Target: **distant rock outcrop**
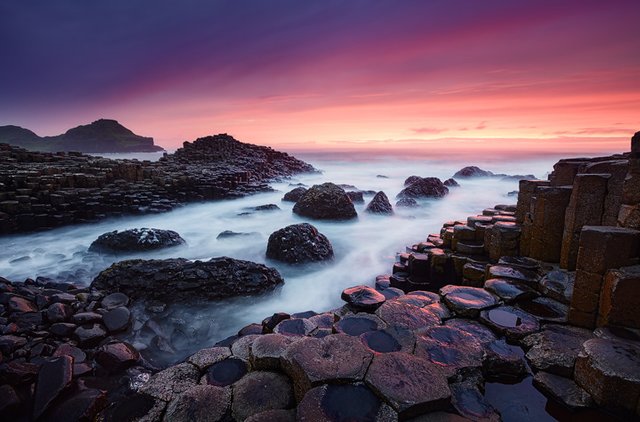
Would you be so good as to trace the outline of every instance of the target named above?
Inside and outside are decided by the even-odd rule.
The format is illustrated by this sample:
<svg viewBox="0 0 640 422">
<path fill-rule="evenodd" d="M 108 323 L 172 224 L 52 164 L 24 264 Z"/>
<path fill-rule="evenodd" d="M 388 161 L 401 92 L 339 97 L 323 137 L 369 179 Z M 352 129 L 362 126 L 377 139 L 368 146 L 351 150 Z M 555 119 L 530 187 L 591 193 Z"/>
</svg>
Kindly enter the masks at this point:
<svg viewBox="0 0 640 422">
<path fill-rule="evenodd" d="M 140 136 L 123 126 L 115 120 L 101 119 L 87 125 L 83 125 L 70 129 L 66 133 L 56 136 L 40 137 L 30 130 L 15 126 L 0 126 L 0 142 L 18 146 L 31 150 L 56 152 L 57 151 L 73 151 L 89 153 L 113 153 L 136 152 L 149 152 L 164 151 L 162 147 L 154 145 L 153 138 Z"/>
<path fill-rule="evenodd" d="M 322 261 L 333 258 L 333 249 L 329 240 L 312 225 L 307 223 L 302 223 L 288 226 L 278 230 L 270 235 L 268 242 L 266 254 L 267 258 L 294 264 Z"/>
<path fill-rule="evenodd" d="M 449 178 L 443 182 L 445 186 L 450 187 L 458 187 L 460 186 L 458 182 L 454 179 L 453 178 Z"/>
<path fill-rule="evenodd" d="M 484 170 L 476 166 L 468 166 L 463 168 L 454 174 L 453 178 L 457 179 L 462 178 L 490 177 L 502 178 L 504 180 L 521 180 L 536 179 L 535 175 L 530 174 L 524 175 L 517 175 L 497 174 L 490 171 Z"/>
<path fill-rule="evenodd" d="M 282 199 L 282 201 L 291 202 L 296 202 L 306 193 L 307 189 L 308 188 L 302 187 L 297 187 L 286 193 L 285 194 Z"/>
<path fill-rule="evenodd" d="M 396 196 L 397 199 L 406 198 L 438 198 L 446 196 L 449 192 L 449 190 L 442 182 L 439 178 L 433 177 L 428 177 L 426 178 L 417 178 L 412 182 Z"/>
<path fill-rule="evenodd" d="M 95 252 L 109 253 L 113 254 L 129 252 L 140 252 L 154 250 L 181 245 L 186 243 L 184 239 L 175 231 L 150 228 L 137 228 L 120 232 L 116 231 L 109 232 L 101 235 L 90 245 L 89 250 Z"/>
<path fill-rule="evenodd" d="M 318 219 L 337 220 L 347 220 L 357 217 L 357 213 L 351 200 L 344 190 L 340 187 L 332 183 L 328 182 L 320 185 L 314 185 L 301 197 L 293 208 L 293 212 L 301 216 Z"/>
<path fill-rule="evenodd" d="M 376 214 L 386 214 L 388 215 L 393 214 L 393 208 L 388 198 L 384 192 L 380 190 L 374 197 L 366 207 L 366 212 Z"/>
</svg>

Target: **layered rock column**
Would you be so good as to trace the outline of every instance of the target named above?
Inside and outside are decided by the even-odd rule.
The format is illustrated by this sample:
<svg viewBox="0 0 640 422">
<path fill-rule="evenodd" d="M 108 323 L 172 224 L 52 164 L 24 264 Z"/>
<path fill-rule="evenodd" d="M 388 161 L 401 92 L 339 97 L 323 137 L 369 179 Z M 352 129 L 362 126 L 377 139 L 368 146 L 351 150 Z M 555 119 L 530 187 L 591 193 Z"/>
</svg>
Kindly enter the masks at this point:
<svg viewBox="0 0 640 422">
<path fill-rule="evenodd" d="M 523 232 L 531 240 L 524 240 L 525 246 L 521 252 L 527 255 L 527 245 L 529 257 L 547 262 L 559 262 L 565 221 L 565 212 L 569 202 L 572 190 L 572 186 L 539 186 L 535 190 L 532 200 L 532 210 L 531 221 L 525 221 L 525 226 L 530 226 Z"/>
<path fill-rule="evenodd" d="M 618 216 L 618 225 L 635 229 L 640 229 L 640 132 L 636 132 L 631 141 L 631 155 L 629 159 L 629 171 L 623 184 L 622 203 Z"/>
<path fill-rule="evenodd" d="M 608 271 L 604 279 L 604 283 L 601 291 L 597 322 L 597 326 L 621 326 L 640 329 L 640 266 L 632 266 Z"/>
<path fill-rule="evenodd" d="M 584 226 L 580 236 L 577 259 L 575 284 L 569 314 L 569 324 L 590 328 L 595 328 L 598 315 L 605 274 L 608 270 L 637 264 L 639 260 L 640 246 L 640 231 L 625 228 L 606 226 Z"/>
</svg>

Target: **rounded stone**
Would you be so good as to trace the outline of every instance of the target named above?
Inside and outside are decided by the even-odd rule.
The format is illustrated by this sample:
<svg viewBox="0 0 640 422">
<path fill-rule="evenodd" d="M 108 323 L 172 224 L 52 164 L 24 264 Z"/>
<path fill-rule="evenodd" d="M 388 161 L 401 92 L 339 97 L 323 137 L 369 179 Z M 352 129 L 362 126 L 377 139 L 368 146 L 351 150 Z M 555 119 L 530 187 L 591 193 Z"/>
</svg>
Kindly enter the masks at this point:
<svg viewBox="0 0 640 422">
<path fill-rule="evenodd" d="M 443 184 L 441 180 L 435 177 L 428 177 L 424 178 L 415 179 L 411 184 L 403 189 L 396 197 L 396 199 L 409 198 L 417 199 L 420 198 L 440 198 L 445 196 L 449 193 L 449 189 Z"/>
<path fill-rule="evenodd" d="M 182 363 L 163 370 L 152 376 L 147 383 L 140 387 L 139 392 L 160 400 L 167 402 L 172 400 L 178 396 L 196 385 L 199 380 L 200 374 L 196 367 L 189 363 Z"/>
<path fill-rule="evenodd" d="M 370 422 L 396 421 L 398 417 L 397 413 L 382 401 L 365 385 L 361 383 L 356 384 L 336 385 L 324 385 L 314 388 L 307 392 L 297 407 L 296 420 L 303 422 L 345 422 L 349 421 Z"/>
<path fill-rule="evenodd" d="M 394 326 L 411 330 L 426 328 L 440 324 L 440 319 L 436 314 L 429 310 L 392 300 L 387 301 L 376 310 L 376 315 L 378 316 L 390 326 Z"/>
<path fill-rule="evenodd" d="M 356 309 L 368 311 L 373 311 L 386 301 L 385 296 L 369 286 L 359 285 L 360 286 L 351 287 L 343 290 L 341 298 L 351 306 Z"/>
<path fill-rule="evenodd" d="M 175 231 L 149 228 L 137 228 L 120 232 L 116 231 L 106 233 L 100 236 L 90 245 L 89 250 L 94 252 L 111 253 L 140 252 L 160 249 L 182 245 L 186 243 L 184 239 Z"/>
<path fill-rule="evenodd" d="M 289 410 L 279 409 L 274 410 L 270 410 L 258 413 L 246 419 L 245 422 L 295 422 L 296 418 L 294 409 Z"/>
<path fill-rule="evenodd" d="M 393 208 L 388 198 L 384 192 L 380 191 L 375 195 L 367 206 L 365 210 L 366 212 L 374 214 L 389 215 L 393 214 Z"/>
<path fill-rule="evenodd" d="M 113 309 L 105 314 L 103 316 L 103 322 L 105 326 L 109 332 L 113 332 L 122 331 L 128 328 L 130 324 L 130 310 L 126 307 L 122 306 Z"/>
<path fill-rule="evenodd" d="M 291 381 L 285 375 L 273 372 L 259 371 L 255 371 L 246 375 L 233 386 L 233 401 L 232 408 L 233 416 L 238 420 L 244 420 L 253 415 L 264 411 L 278 409 L 287 409 L 292 407 L 295 403 Z"/>
<path fill-rule="evenodd" d="M 200 421 L 203 422 L 213 422 L 222 421 L 228 413 L 231 402 L 231 390 L 227 388 L 223 388 L 209 385 L 197 385 L 185 391 L 172 401 L 168 405 L 165 416 L 163 420 L 167 422 Z"/>
<path fill-rule="evenodd" d="M 200 350 L 188 358 L 188 362 L 196 366 L 201 371 L 206 369 L 210 366 L 227 358 L 231 356 L 231 350 L 227 347 L 213 347 Z"/>
<path fill-rule="evenodd" d="M 73 313 L 71 309 L 68 305 L 61 303 L 54 303 L 48 307 L 46 312 L 47 320 L 51 323 L 64 322 L 69 320 Z"/>
<path fill-rule="evenodd" d="M 495 306 L 498 302 L 495 296 L 481 288 L 449 285 L 440 289 L 440 294 L 442 295 L 444 303 L 454 312 L 459 315 L 472 318 L 476 318 L 482 310 Z"/>
<path fill-rule="evenodd" d="M 401 352 L 393 352 L 375 356 L 365 378 L 367 385 L 379 395 L 397 411 L 402 419 L 414 416 L 425 412 L 444 409 L 449 405 L 451 394 L 447 380 L 438 365 L 412 355 Z"/>
<path fill-rule="evenodd" d="M 285 194 L 282 199 L 282 201 L 291 202 L 296 202 L 307 192 L 307 188 L 301 187 L 297 187 L 286 193 Z"/>
<path fill-rule="evenodd" d="M 266 254 L 267 258 L 293 264 L 298 264 L 311 262 L 324 261 L 333 258 L 334 254 L 332 246 L 329 240 L 312 225 L 307 223 L 301 223 L 288 226 L 272 233 L 269 237 Z"/>
<path fill-rule="evenodd" d="M 101 324 L 96 323 L 92 324 L 87 324 L 77 327 L 73 333 L 75 338 L 81 346 L 86 347 L 92 347 L 96 345 L 107 336 L 107 332 Z"/>
<path fill-rule="evenodd" d="M 98 351 L 95 358 L 97 362 L 109 372 L 114 373 L 125 369 L 137 363 L 140 358 L 138 351 L 131 345 L 125 342 L 121 342 L 117 343 L 113 343 L 102 346 Z"/>
<path fill-rule="evenodd" d="M 250 350 L 252 343 L 262 335 L 247 335 L 240 338 L 233 342 L 231 346 L 231 352 L 234 357 L 245 361 L 249 360 Z"/>
<path fill-rule="evenodd" d="M 110 310 L 118 307 L 127 306 L 129 302 L 129 298 L 125 293 L 116 292 L 108 295 L 102 299 L 101 304 L 102 307 L 108 310 Z"/>
<path fill-rule="evenodd" d="M 338 220 L 347 220 L 357 217 L 357 213 L 351 200 L 343 189 L 332 183 L 325 183 L 320 185 L 314 185 L 305 192 L 296 203 L 293 208 L 293 212 L 301 216 L 317 219 Z"/>
</svg>

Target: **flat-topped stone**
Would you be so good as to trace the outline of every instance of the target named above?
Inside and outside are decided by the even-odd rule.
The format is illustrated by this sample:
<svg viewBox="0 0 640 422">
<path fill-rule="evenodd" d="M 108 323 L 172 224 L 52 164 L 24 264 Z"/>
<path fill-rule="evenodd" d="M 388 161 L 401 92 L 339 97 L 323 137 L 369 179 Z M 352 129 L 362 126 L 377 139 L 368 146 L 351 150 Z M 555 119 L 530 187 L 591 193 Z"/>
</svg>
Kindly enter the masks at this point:
<svg viewBox="0 0 640 422">
<path fill-rule="evenodd" d="M 170 422 L 175 421 L 175 422 L 188 420 L 199 421 L 222 421 L 228 415 L 231 403 L 231 389 L 207 385 L 197 385 L 190 388 L 179 395 L 175 399 L 169 403 L 163 420 Z"/>
<path fill-rule="evenodd" d="M 548 372 L 541 371 L 536 373 L 533 379 L 533 385 L 545 394 L 559 401 L 573 411 L 592 407 L 594 402 L 590 395 L 584 389 L 579 386 L 571 379 L 556 375 Z"/>
<path fill-rule="evenodd" d="M 539 297 L 532 299 L 519 302 L 517 306 L 534 316 L 543 322 L 567 323 L 569 308 L 567 305 L 546 297 Z"/>
<path fill-rule="evenodd" d="M 232 411 L 233 415 L 236 420 L 244 420 L 253 415 L 267 410 L 286 409 L 293 407 L 295 403 L 292 384 L 288 377 L 280 373 L 264 371 L 254 371 L 249 373 L 237 382 L 233 387 L 233 396 Z"/>
<path fill-rule="evenodd" d="M 414 354 L 419 357 L 426 359 L 435 364 L 439 365 L 444 375 L 451 377 L 461 370 L 467 368 L 478 368 L 482 366 L 483 350 L 481 344 L 470 334 L 457 328 L 449 326 L 441 326 L 437 327 L 433 327 L 423 331 L 417 336 Z"/>
<path fill-rule="evenodd" d="M 496 278 L 485 280 L 484 289 L 485 289 L 499 297 L 506 303 L 510 303 L 526 299 L 530 299 L 539 295 L 534 289 L 519 281 L 510 279 Z"/>
<path fill-rule="evenodd" d="M 489 308 L 498 304 L 497 298 L 484 289 L 472 287 L 448 285 L 439 290 L 445 304 L 455 313 L 462 316 L 474 318 L 478 316 L 481 310 Z"/>
<path fill-rule="evenodd" d="M 342 333 L 353 336 L 359 336 L 364 333 L 379 330 L 386 327 L 386 323 L 379 318 L 378 316 L 369 314 L 360 313 L 358 314 L 349 314 L 345 316 L 333 325 L 334 331 L 338 333 Z"/>
<path fill-rule="evenodd" d="M 385 302 L 386 298 L 380 293 L 374 289 L 368 286 L 360 285 L 343 290 L 341 297 L 345 301 L 351 306 L 357 309 L 362 310 L 373 311 Z"/>
<path fill-rule="evenodd" d="M 378 316 L 390 326 L 413 330 L 422 328 L 426 328 L 440 324 L 440 319 L 436 314 L 431 311 L 411 305 L 392 300 L 388 300 L 376 310 L 376 315 Z"/>
<path fill-rule="evenodd" d="M 519 268 L 515 266 L 499 265 L 495 265 L 487 267 L 486 279 L 497 278 L 506 278 L 520 281 L 530 286 L 535 286 L 538 281 L 538 274 L 533 271 L 523 268 Z"/>
<path fill-rule="evenodd" d="M 538 321 L 535 317 L 520 309 L 510 306 L 502 306 L 480 312 L 480 321 L 487 326 L 500 335 L 504 335 L 511 341 L 516 341 L 539 330 L 540 325 Z"/>
</svg>

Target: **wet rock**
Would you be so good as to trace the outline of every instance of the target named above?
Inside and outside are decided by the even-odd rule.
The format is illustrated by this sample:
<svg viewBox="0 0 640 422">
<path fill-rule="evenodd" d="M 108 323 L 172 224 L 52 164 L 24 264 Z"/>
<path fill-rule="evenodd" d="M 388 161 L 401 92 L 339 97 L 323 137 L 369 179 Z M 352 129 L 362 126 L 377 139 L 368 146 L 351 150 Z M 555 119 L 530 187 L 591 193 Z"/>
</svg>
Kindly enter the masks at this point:
<svg viewBox="0 0 640 422">
<path fill-rule="evenodd" d="M 288 313 L 278 312 L 280 313 L 275 313 L 270 317 L 266 318 L 262 321 L 263 331 L 264 333 L 268 333 L 272 332 L 276 325 L 277 325 L 282 321 L 291 317 Z"/>
<path fill-rule="evenodd" d="M 387 300 L 400 297 L 404 295 L 404 291 L 400 289 L 393 287 L 389 287 L 385 289 L 380 292 L 384 295 Z"/>
<path fill-rule="evenodd" d="M 459 315 L 473 318 L 477 317 L 482 310 L 495 306 L 498 302 L 495 296 L 483 289 L 472 287 L 447 285 L 439 290 L 445 304 L 454 312 Z"/>
<path fill-rule="evenodd" d="M 417 199 L 420 198 L 440 198 L 445 196 L 449 193 L 449 189 L 444 185 L 440 179 L 433 177 L 429 177 L 425 178 L 421 178 L 415 181 L 401 191 L 396 197 L 396 199 L 409 198 Z"/>
<path fill-rule="evenodd" d="M 49 332 L 55 336 L 60 337 L 71 337 L 78 327 L 74 324 L 70 323 L 54 323 L 49 328 Z"/>
<path fill-rule="evenodd" d="M 96 323 L 92 324 L 87 324 L 77 327 L 73 333 L 74 337 L 79 344 L 84 347 L 92 347 L 96 345 L 107 336 L 107 332 L 101 324 Z"/>
<path fill-rule="evenodd" d="M 444 185 L 448 187 L 458 187 L 460 186 L 458 182 L 454 179 L 453 178 L 449 178 L 443 182 Z"/>
<path fill-rule="evenodd" d="M 502 256 L 498 261 L 499 265 L 513 266 L 531 271 L 537 271 L 540 267 L 540 262 L 534 259 L 526 257 L 516 256 Z"/>
<path fill-rule="evenodd" d="M 585 341 L 576 361 L 574 375 L 576 383 L 587 391 L 598 405 L 616 411 L 622 411 L 632 414 L 638 415 L 638 404 L 640 397 L 640 346 L 636 343 L 596 338 Z"/>
<path fill-rule="evenodd" d="M 400 351 L 408 353 L 413 353 L 416 341 L 415 336 L 412 331 L 406 329 L 394 327 L 389 327 L 382 330 L 369 331 L 364 333 L 360 336 L 362 342 L 371 350 L 378 353 L 388 353 Z"/>
<path fill-rule="evenodd" d="M 411 175 L 413 176 L 410 176 L 406 179 L 405 180 L 403 184 L 404 187 L 407 187 L 411 185 L 416 182 L 420 181 L 422 178 L 422 177 L 415 175 Z"/>
<path fill-rule="evenodd" d="M 540 325 L 538 321 L 535 317 L 520 309 L 509 306 L 500 306 L 500 307 L 488 310 L 485 310 L 480 313 L 480 321 L 487 326 L 500 335 L 506 336 L 508 340 L 514 342 L 522 338 L 539 330 Z"/>
<path fill-rule="evenodd" d="M 419 206 L 418 202 L 413 198 L 407 197 L 403 197 L 398 200 L 395 205 L 397 207 L 414 208 Z"/>
<path fill-rule="evenodd" d="M 398 415 L 394 410 L 383 402 L 365 385 L 361 383 L 356 384 L 336 385 L 324 385 L 314 388 L 307 392 L 297 407 L 296 420 L 303 422 L 325 422 L 348 421 L 376 422 L 397 421 Z"/>
<path fill-rule="evenodd" d="M 233 357 L 218 362 L 212 365 L 207 369 L 206 376 L 206 380 L 207 384 L 221 387 L 225 387 L 234 383 L 240 379 L 246 374 L 248 370 L 246 362 L 240 359 L 234 358 Z"/>
<path fill-rule="evenodd" d="M 456 328 L 448 326 L 440 326 L 427 329 L 417 336 L 415 351 L 415 355 L 428 360 L 439 366 L 446 377 L 451 377 L 464 368 L 478 368 L 482 366 L 483 351 L 481 345 L 471 334 Z"/>
<path fill-rule="evenodd" d="M 213 347 L 211 348 L 202 349 L 190 356 L 187 360 L 190 363 L 194 365 L 201 371 L 205 370 L 212 365 L 225 359 L 231 356 L 231 350 L 227 347 Z"/>
<path fill-rule="evenodd" d="M 130 321 L 130 312 L 128 308 L 123 306 L 113 309 L 105 314 L 103 317 L 103 322 L 105 326 L 109 332 L 116 332 L 124 330 L 129 327 Z"/>
<path fill-rule="evenodd" d="M 453 407 L 464 417 L 474 421 L 499 422 L 501 419 L 499 413 L 487 402 L 477 386 L 470 382 L 462 382 L 460 383 L 455 383 L 451 385 L 452 401 Z"/>
<path fill-rule="evenodd" d="M 160 400 L 167 402 L 172 400 L 178 396 L 196 385 L 199 380 L 199 373 L 196 367 L 189 363 L 181 363 L 159 372 L 151 377 L 149 381 L 140 388 L 139 392 Z"/>
<path fill-rule="evenodd" d="M 278 409 L 274 410 L 270 410 L 258 413 L 246 419 L 245 422 L 295 422 L 296 419 L 295 414 L 295 409 L 291 410 Z"/>
<path fill-rule="evenodd" d="M 255 371 L 248 374 L 236 383 L 233 388 L 233 402 L 232 406 L 233 416 L 238 420 L 243 420 L 253 415 L 264 411 L 278 409 L 287 409 L 292 407 L 295 403 L 291 381 L 284 375 L 273 372 L 259 371 Z"/>
<path fill-rule="evenodd" d="M 102 307 L 108 310 L 114 309 L 118 307 L 126 307 L 129 303 L 129 297 L 123 293 L 119 292 L 115 292 L 108 295 L 102 299 L 101 304 Z M 94 322 L 92 321 L 85 321 L 88 322 Z"/>
<path fill-rule="evenodd" d="M 95 357 L 96 361 L 109 372 L 113 373 L 121 371 L 137 363 L 140 358 L 138 351 L 131 345 L 125 342 L 106 344 L 99 348 Z"/>
<path fill-rule="evenodd" d="M 287 349 L 284 359 L 283 365 L 286 373 L 290 376 L 294 383 L 297 398 L 301 399 L 308 390 L 317 385 L 328 382 L 345 382 L 362 380 L 371 360 L 373 353 L 361 343 L 357 337 L 353 337 L 342 334 L 337 334 L 319 338 L 305 338 L 290 345 Z"/>
<path fill-rule="evenodd" d="M 518 268 L 513 266 L 499 265 L 492 265 L 487 270 L 486 279 L 495 278 L 505 278 L 520 281 L 532 287 L 536 287 L 538 280 L 538 274 L 532 271 L 522 268 Z"/>
<path fill-rule="evenodd" d="M 105 420 L 116 421 L 131 421 L 136 420 L 142 422 L 160 421 L 164 415 L 167 404 L 166 402 L 143 394 L 134 394 L 117 401 L 104 411 Z"/>
<path fill-rule="evenodd" d="M 90 421 L 96 419 L 100 411 L 106 407 L 107 403 L 107 392 L 97 389 L 86 389 L 78 392 L 58 405 L 47 415 L 47 420 L 58 421 Z"/>
<path fill-rule="evenodd" d="M 351 314 L 342 318 L 332 326 L 336 332 L 346 334 L 352 336 L 358 336 L 364 333 L 385 328 L 386 324 L 378 317 L 374 315 L 360 313 L 358 314 Z"/>
<path fill-rule="evenodd" d="M 71 308 L 68 305 L 60 303 L 54 303 L 48 307 L 46 312 L 47 320 L 51 323 L 61 322 L 68 321 L 71 316 L 72 316 L 73 312 Z"/>
<path fill-rule="evenodd" d="M 373 311 L 376 309 L 386 301 L 386 297 L 371 287 L 360 285 L 343 290 L 341 298 L 356 310 Z"/>
<path fill-rule="evenodd" d="M 409 419 L 408 422 L 467 422 L 471 420 L 456 414 L 440 411 L 436 412 L 432 412 L 413 418 Z"/>
<path fill-rule="evenodd" d="M 412 330 L 423 328 L 427 328 L 440 324 L 440 319 L 436 314 L 431 311 L 411 305 L 392 300 L 388 300 L 376 310 L 376 315 L 378 316 L 390 326 Z"/>
<path fill-rule="evenodd" d="M 67 343 L 64 343 L 59 345 L 52 355 L 54 357 L 67 356 L 71 356 L 74 360 L 74 364 L 83 363 L 86 359 L 86 353 L 79 348 Z"/>
<path fill-rule="evenodd" d="M 317 219 L 334 220 L 346 220 L 358 217 L 351 200 L 343 189 L 332 183 L 325 183 L 320 185 L 315 185 L 308 190 L 296 203 L 293 208 L 293 212 L 301 216 Z"/>
<path fill-rule="evenodd" d="M 175 231 L 150 228 L 137 228 L 120 232 L 116 231 L 103 234 L 100 236 L 90 245 L 89 250 L 93 252 L 110 253 L 140 252 L 160 249 L 182 245 L 186 243 L 184 239 Z"/>
<path fill-rule="evenodd" d="M 27 339 L 23 337 L 11 335 L 4 335 L 0 337 L 0 351 L 4 356 L 8 356 L 14 351 L 26 345 L 27 343 Z"/>
<path fill-rule="evenodd" d="M 289 336 L 305 336 L 310 334 L 317 326 L 307 319 L 299 318 L 290 318 L 282 321 L 275 327 L 273 331 L 278 334 Z"/>
<path fill-rule="evenodd" d="M 168 406 L 163 420 L 169 422 L 195 421 L 210 422 L 214 422 L 226 420 L 227 419 L 231 403 L 231 390 L 227 388 L 223 388 L 209 385 L 197 385 L 188 389 L 176 397 Z"/>
<path fill-rule="evenodd" d="M 312 225 L 307 223 L 301 223 L 288 226 L 272 233 L 269 237 L 266 254 L 267 258 L 295 264 L 312 262 L 323 261 L 333 258 L 334 255 L 332 246 L 329 240 Z"/>
<path fill-rule="evenodd" d="M 536 317 L 543 322 L 547 322 L 566 323 L 568 318 L 569 307 L 566 305 L 549 298 L 544 297 L 540 297 L 529 301 L 523 301 L 518 303 L 518 307 Z"/>
<path fill-rule="evenodd" d="M 372 199 L 365 209 L 366 212 L 374 214 L 382 214 L 389 215 L 393 214 L 393 208 L 389 200 L 384 192 L 379 191 Z"/>
<path fill-rule="evenodd" d="M 364 192 L 360 191 L 348 191 L 346 193 L 353 203 L 364 203 Z"/>
<path fill-rule="evenodd" d="M 38 310 L 37 306 L 30 301 L 25 298 L 17 296 L 13 296 L 8 299 L 7 305 L 8 309 L 12 312 L 18 313 L 37 312 Z"/>
<path fill-rule="evenodd" d="M 39 366 L 33 363 L 25 362 L 18 360 L 14 360 L 0 366 L 0 380 L 4 383 L 15 386 L 22 384 L 33 383 L 38 375 Z"/>
<path fill-rule="evenodd" d="M 254 340 L 250 349 L 250 356 L 249 360 L 252 366 L 257 369 L 274 369 L 279 370 L 281 367 L 281 360 L 285 353 L 288 346 L 296 341 L 294 337 L 277 334 L 265 334 Z"/>
<path fill-rule="evenodd" d="M 49 407 L 58 396 L 71 385 L 73 373 L 73 358 L 69 356 L 63 356 L 44 363 L 39 370 L 34 397 L 33 408 L 33 418 L 38 419 Z"/>
<path fill-rule="evenodd" d="M 133 298 L 153 299 L 170 302 L 208 300 L 240 295 L 252 295 L 271 290 L 283 283 L 283 279 L 276 270 L 260 264 L 224 257 L 203 261 L 190 261 L 183 258 L 159 260 L 131 260 L 118 262 L 102 272 L 93 280 L 91 287 L 99 290 L 108 291 L 118 290 Z"/>
<path fill-rule="evenodd" d="M 72 319 L 75 324 L 81 324 L 97 323 L 102 322 L 102 315 L 95 312 L 81 312 L 74 314 Z"/>
<path fill-rule="evenodd" d="M 292 190 L 288 192 L 283 196 L 282 201 L 292 202 L 296 202 L 307 192 L 307 188 L 303 187 L 297 187 Z"/>
<path fill-rule="evenodd" d="M 241 328 L 238 332 L 238 336 L 242 337 L 245 336 L 249 335 L 262 334 L 263 328 L 261 324 L 253 323 Z"/>
<path fill-rule="evenodd" d="M 276 204 L 263 204 L 265 205 L 261 205 L 250 208 L 255 211 L 273 211 L 280 210 L 280 206 L 279 208 Z"/>
<path fill-rule="evenodd" d="M 536 373 L 533 379 L 533 385 L 545 394 L 557 400 L 572 410 L 577 410 L 592 407 L 594 403 L 590 395 L 583 389 L 576 384 L 572 379 L 563 377 L 546 372 L 541 371 Z"/>
<path fill-rule="evenodd" d="M 425 412 L 446 408 L 449 403 L 451 394 L 446 378 L 437 365 L 425 360 L 403 352 L 393 352 L 375 356 L 365 378 L 367 385 L 390 404 L 398 413 L 401 418 L 407 418 Z"/>
<path fill-rule="evenodd" d="M 526 376 L 527 370 L 523 357 L 524 353 L 520 348 L 508 344 L 503 340 L 496 340 L 487 345 L 484 350 L 483 365 L 483 374 L 492 381 L 503 381 L 512 382 Z"/>
<path fill-rule="evenodd" d="M 247 335 L 235 340 L 231 346 L 231 352 L 233 357 L 244 360 L 245 362 L 249 361 L 250 350 L 252 343 L 261 335 Z"/>
<path fill-rule="evenodd" d="M 515 280 L 495 278 L 486 281 L 483 288 L 499 297 L 506 303 L 510 303 L 521 300 L 530 299 L 535 297 L 539 294 L 535 290 L 529 287 L 525 284 Z"/>
<path fill-rule="evenodd" d="M 256 232 L 235 232 L 230 230 L 226 230 L 224 231 L 219 233 L 216 237 L 216 239 L 220 240 L 241 237 L 245 238 L 243 237 L 259 236 L 260 234 Z"/>
</svg>

